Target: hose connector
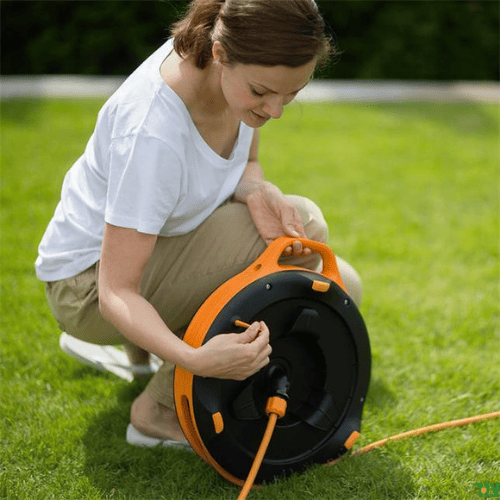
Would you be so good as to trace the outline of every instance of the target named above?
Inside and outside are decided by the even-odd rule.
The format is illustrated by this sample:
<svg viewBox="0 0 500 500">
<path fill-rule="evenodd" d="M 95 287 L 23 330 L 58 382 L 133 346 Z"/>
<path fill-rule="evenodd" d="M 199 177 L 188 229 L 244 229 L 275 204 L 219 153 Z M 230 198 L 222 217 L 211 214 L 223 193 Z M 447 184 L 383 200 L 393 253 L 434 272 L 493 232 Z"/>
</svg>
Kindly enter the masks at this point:
<svg viewBox="0 0 500 500">
<path fill-rule="evenodd" d="M 287 407 L 287 403 L 286 399 L 280 396 L 273 396 L 268 398 L 266 406 L 265 411 L 268 416 L 272 414 L 276 414 L 278 418 L 282 418 L 285 415 Z"/>
<path fill-rule="evenodd" d="M 290 382 L 287 373 L 286 369 L 280 364 L 273 364 L 268 370 L 267 374 L 270 386 L 272 391 L 275 395 L 284 399 L 288 401 L 289 397 L 288 395 L 288 391 L 290 387 Z"/>
</svg>

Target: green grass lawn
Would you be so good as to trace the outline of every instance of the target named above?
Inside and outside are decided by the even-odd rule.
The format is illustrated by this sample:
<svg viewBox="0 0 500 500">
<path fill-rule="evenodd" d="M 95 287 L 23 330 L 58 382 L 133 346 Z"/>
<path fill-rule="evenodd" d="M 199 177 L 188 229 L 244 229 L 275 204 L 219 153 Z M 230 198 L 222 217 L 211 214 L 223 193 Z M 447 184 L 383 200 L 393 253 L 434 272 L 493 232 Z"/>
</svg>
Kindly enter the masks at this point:
<svg viewBox="0 0 500 500">
<path fill-rule="evenodd" d="M 361 310 L 369 331 L 373 357 L 372 379 L 363 417 L 362 434 L 355 448 L 388 436 L 428 424 L 500 410 L 499 319 L 499 105 L 449 104 L 293 104 L 281 119 L 261 129 L 261 159 L 269 178 L 286 192 L 307 195 L 322 207 L 330 227 L 330 243 L 334 251 L 352 263 L 364 279 L 365 297 Z M 103 100 L 20 100 L 2 102 L 1 218 L 0 455 L 0 497 L 11 499 L 236 499 L 239 491 L 193 454 L 176 450 L 131 448 L 124 440 L 130 404 L 145 382 L 128 383 L 79 364 L 58 350 L 58 328 L 46 305 L 42 284 L 35 279 L 33 265 L 40 239 L 56 205 L 64 173 L 83 150 Z M 396 442 L 365 455 L 345 459 L 333 467 L 318 466 L 250 493 L 249 499 L 479 499 L 476 482 L 500 483 L 500 419 Z"/>
</svg>

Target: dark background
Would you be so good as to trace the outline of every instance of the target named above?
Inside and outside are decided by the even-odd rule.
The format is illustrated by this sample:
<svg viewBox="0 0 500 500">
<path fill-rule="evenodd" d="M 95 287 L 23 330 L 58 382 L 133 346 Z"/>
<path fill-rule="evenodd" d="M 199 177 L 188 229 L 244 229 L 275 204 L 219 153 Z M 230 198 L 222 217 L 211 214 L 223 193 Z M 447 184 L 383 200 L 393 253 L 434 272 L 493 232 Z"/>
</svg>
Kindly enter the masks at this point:
<svg viewBox="0 0 500 500">
<path fill-rule="evenodd" d="M 500 40 L 499 36 L 500 4 L 497 0 L 368 0 L 318 0 L 319 7 L 334 34 L 342 55 L 337 63 L 329 65 L 319 76 L 326 78 L 358 79 L 499 80 Z M 5 75 L 26 74 L 60 74 L 127 75 L 168 37 L 168 26 L 184 12 L 187 4 L 186 0 L 160 0 L 42 1 L 4 0 L 0 2 L 1 16 L 1 73 Z"/>
</svg>

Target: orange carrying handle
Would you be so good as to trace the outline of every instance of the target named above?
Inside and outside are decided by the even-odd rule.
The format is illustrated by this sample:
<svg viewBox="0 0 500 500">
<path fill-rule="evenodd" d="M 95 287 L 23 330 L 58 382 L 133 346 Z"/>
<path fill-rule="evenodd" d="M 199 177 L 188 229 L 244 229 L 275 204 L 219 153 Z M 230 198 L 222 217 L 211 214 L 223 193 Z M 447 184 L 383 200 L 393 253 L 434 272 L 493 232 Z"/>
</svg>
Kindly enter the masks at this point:
<svg viewBox="0 0 500 500">
<path fill-rule="evenodd" d="M 280 237 L 272 242 L 256 261 L 249 268 L 238 275 L 246 279 L 250 278 L 251 274 L 256 273 L 256 279 L 272 273 L 284 270 L 296 270 L 301 268 L 292 265 L 280 264 L 279 260 L 286 248 L 292 246 L 294 242 L 300 241 L 304 248 L 308 248 L 322 257 L 323 263 L 323 269 L 320 274 L 330 279 L 339 285 L 345 292 L 345 287 L 342 281 L 335 256 L 330 247 L 324 243 L 303 238 Z"/>
<path fill-rule="evenodd" d="M 322 257 L 323 263 L 323 268 L 320 274 L 336 283 L 345 291 L 345 287 L 341 278 L 334 253 L 326 244 L 304 238 L 280 237 L 271 243 L 258 259 L 246 269 L 223 284 L 209 296 L 199 309 L 193 318 L 184 336 L 184 341 L 191 346 L 197 348 L 201 346 L 209 329 L 219 313 L 232 298 L 244 288 L 253 282 L 267 275 L 282 271 L 299 270 L 314 271 L 296 266 L 279 263 L 280 258 L 287 247 L 292 246 L 294 242 L 300 241 L 304 248 L 308 248 Z M 196 424 L 192 400 L 193 374 L 189 372 L 180 366 L 176 366 L 174 381 L 174 395 L 176 409 L 180 424 L 186 437 L 197 454 L 222 475 L 226 479 L 234 484 L 242 486 L 245 482 L 231 475 L 214 460 L 204 445 Z"/>
</svg>

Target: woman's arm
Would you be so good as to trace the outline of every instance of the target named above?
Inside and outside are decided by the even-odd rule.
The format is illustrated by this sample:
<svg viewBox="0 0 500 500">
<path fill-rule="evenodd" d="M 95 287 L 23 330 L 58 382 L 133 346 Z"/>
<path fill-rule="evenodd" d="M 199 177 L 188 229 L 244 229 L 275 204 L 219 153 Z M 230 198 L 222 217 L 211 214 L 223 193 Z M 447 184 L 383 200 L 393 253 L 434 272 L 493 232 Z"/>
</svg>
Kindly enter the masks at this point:
<svg viewBox="0 0 500 500">
<path fill-rule="evenodd" d="M 163 359 L 168 359 L 175 363 L 185 364 L 189 362 L 191 348 L 174 335 L 163 322 L 151 304 L 140 295 L 140 285 L 144 269 L 151 256 L 158 236 L 138 232 L 134 230 L 106 224 L 104 234 L 99 271 L 99 305 L 102 316 L 116 327 L 125 336 L 132 342 L 142 348 L 159 356 Z"/>
<path fill-rule="evenodd" d="M 249 159 L 242 177 L 236 188 L 233 198 L 238 201 L 246 204 L 248 196 L 256 190 L 263 189 L 266 183 L 263 171 L 258 159 L 259 134 L 258 129 L 255 129 L 249 155 Z"/>
<path fill-rule="evenodd" d="M 176 364 L 180 365 L 197 375 L 241 380 L 253 374 L 268 363 L 271 350 L 269 343 L 269 332 L 264 324 L 255 323 L 242 334 L 229 334 L 216 336 L 197 350 L 191 347 L 176 336 L 163 321 L 152 305 L 140 295 L 140 285 L 144 269 L 153 251 L 158 236 L 138 232 L 134 230 L 106 224 L 104 234 L 99 271 L 99 305 L 102 316 L 116 327 L 132 342 L 142 348 Z"/>
<path fill-rule="evenodd" d="M 290 204 L 278 187 L 264 180 L 263 170 L 258 160 L 258 150 L 259 138 L 258 131 L 256 128 L 250 150 L 249 159 L 242 177 L 235 191 L 234 199 L 247 204 L 253 221 L 263 240 L 268 244 L 280 236 L 301 237 L 306 237 L 301 218 L 294 206 Z M 303 249 L 301 243 L 297 241 L 292 247 L 288 247 L 285 251 L 285 255 L 293 254 L 297 255 L 302 253 L 309 254 L 311 249 Z"/>
</svg>

